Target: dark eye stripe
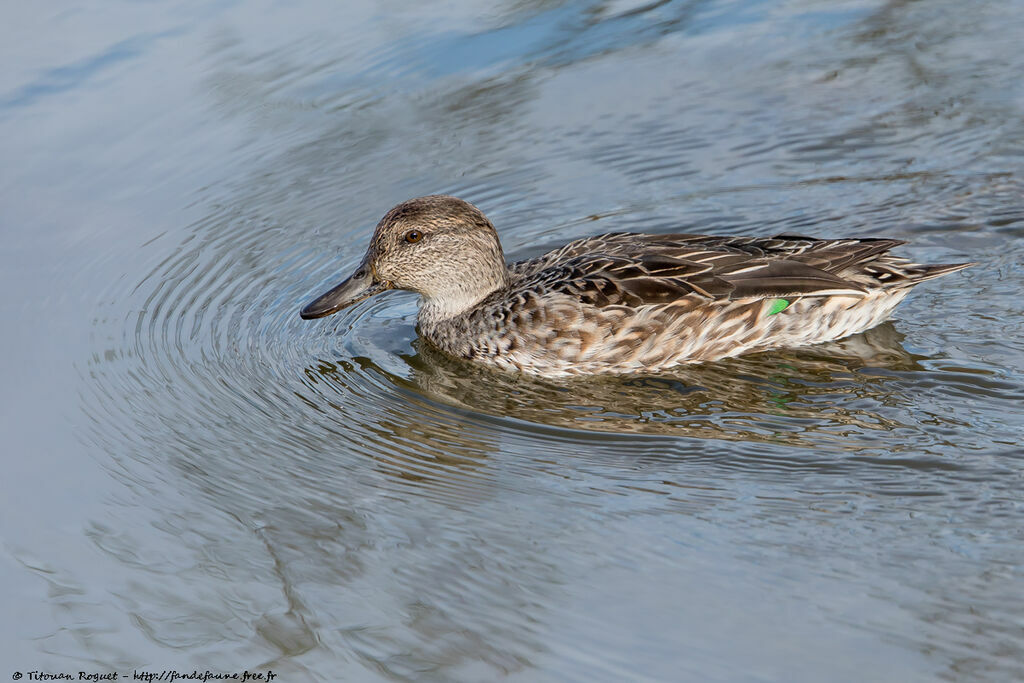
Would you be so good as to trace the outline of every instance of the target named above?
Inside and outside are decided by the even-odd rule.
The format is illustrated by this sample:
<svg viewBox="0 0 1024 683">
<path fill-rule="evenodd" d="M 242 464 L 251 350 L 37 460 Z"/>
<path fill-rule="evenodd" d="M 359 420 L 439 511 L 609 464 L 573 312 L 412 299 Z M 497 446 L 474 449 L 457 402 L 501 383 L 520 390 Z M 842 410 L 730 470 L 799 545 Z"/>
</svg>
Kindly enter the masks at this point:
<svg viewBox="0 0 1024 683">
<path fill-rule="evenodd" d="M 406 233 L 405 237 L 405 241 L 409 243 L 415 243 L 419 241 L 423 238 L 423 233 L 417 230 L 411 230 Z"/>
</svg>

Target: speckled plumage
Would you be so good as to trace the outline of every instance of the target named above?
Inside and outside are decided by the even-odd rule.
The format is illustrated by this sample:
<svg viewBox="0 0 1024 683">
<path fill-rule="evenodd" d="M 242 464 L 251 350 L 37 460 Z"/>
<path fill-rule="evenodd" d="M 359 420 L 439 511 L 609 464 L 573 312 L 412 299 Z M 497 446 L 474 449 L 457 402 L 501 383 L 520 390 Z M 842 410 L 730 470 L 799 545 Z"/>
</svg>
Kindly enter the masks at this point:
<svg viewBox="0 0 1024 683">
<path fill-rule="evenodd" d="M 477 208 L 454 197 L 428 196 L 397 205 L 379 223 L 365 258 L 356 275 L 302 309 L 304 318 L 321 317 L 386 288 L 410 289 L 424 295 L 418 319 L 422 336 L 447 353 L 504 368 L 547 376 L 654 371 L 682 363 L 708 361 L 778 347 L 800 346 L 837 339 L 869 328 L 884 320 L 915 284 L 972 264 L 920 265 L 887 253 L 903 242 L 886 239 L 823 240 L 794 236 L 765 238 L 672 234 L 610 234 L 578 240 L 539 257 L 506 265 L 495 229 Z"/>
</svg>

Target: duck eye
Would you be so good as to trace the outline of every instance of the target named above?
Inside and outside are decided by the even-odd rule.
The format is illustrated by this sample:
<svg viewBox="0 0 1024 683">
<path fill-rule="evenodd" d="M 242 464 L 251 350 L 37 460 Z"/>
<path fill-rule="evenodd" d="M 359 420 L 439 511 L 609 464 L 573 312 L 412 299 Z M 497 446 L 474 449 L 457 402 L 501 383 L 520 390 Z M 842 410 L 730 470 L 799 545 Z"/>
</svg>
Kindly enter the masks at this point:
<svg viewBox="0 0 1024 683">
<path fill-rule="evenodd" d="M 423 233 L 417 230 L 411 230 L 406 233 L 404 238 L 406 242 L 411 243 L 415 243 L 420 241 L 423 237 Z"/>
</svg>

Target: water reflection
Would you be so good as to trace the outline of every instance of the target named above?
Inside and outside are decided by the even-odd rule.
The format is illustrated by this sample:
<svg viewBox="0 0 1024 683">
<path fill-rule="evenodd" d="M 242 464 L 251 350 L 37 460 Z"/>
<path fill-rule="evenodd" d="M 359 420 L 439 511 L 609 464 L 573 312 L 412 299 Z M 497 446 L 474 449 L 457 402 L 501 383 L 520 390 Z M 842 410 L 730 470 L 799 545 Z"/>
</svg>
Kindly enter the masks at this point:
<svg viewBox="0 0 1024 683">
<path fill-rule="evenodd" d="M 869 429 L 891 429 L 900 424 L 868 409 L 843 407 L 848 398 L 875 399 L 892 396 L 884 381 L 857 372 L 864 367 L 883 368 L 896 371 L 920 369 L 916 361 L 899 343 L 901 336 L 890 323 L 865 333 L 833 344 L 728 360 L 724 363 L 682 366 L 656 376 L 593 378 L 558 381 L 495 372 L 443 356 L 421 340 L 416 343 L 418 354 L 406 359 L 415 372 L 412 383 L 427 394 L 464 409 L 536 423 L 587 430 L 658 434 L 720 439 L 784 442 L 797 447 L 815 444 L 815 434 L 833 436 L 841 426 Z"/>
</svg>

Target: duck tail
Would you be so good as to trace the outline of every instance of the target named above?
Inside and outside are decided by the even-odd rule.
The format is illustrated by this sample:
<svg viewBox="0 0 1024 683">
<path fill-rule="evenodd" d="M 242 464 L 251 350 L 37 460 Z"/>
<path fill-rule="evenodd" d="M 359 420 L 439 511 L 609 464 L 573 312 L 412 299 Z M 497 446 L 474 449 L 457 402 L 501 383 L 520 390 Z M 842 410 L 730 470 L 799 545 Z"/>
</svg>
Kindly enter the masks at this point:
<svg viewBox="0 0 1024 683">
<path fill-rule="evenodd" d="M 920 266 L 919 271 L 914 274 L 914 284 L 962 270 L 969 267 L 977 265 L 976 261 L 966 263 L 946 264 L 926 265 Z"/>
<path fill-rule="evenodd" d="M 906 264 L 901 269 L 901 277 L 893 278 L 887 284 L 894 288 L 909 288 L 928 280 L 959 271 L 978 264 L 973 262 L 967 263 L 925 265 L 921 264 Z"/>
<path fill-rule="evenodd" d="M 912 287 L 922 282 L 964 269 L 978 264 L 967 263 L 924 265 L 910 262 L 903 258 L 885 256 L 866 265 L 865 273 L 885 289 L 902 289 Z"/>
</svg>

